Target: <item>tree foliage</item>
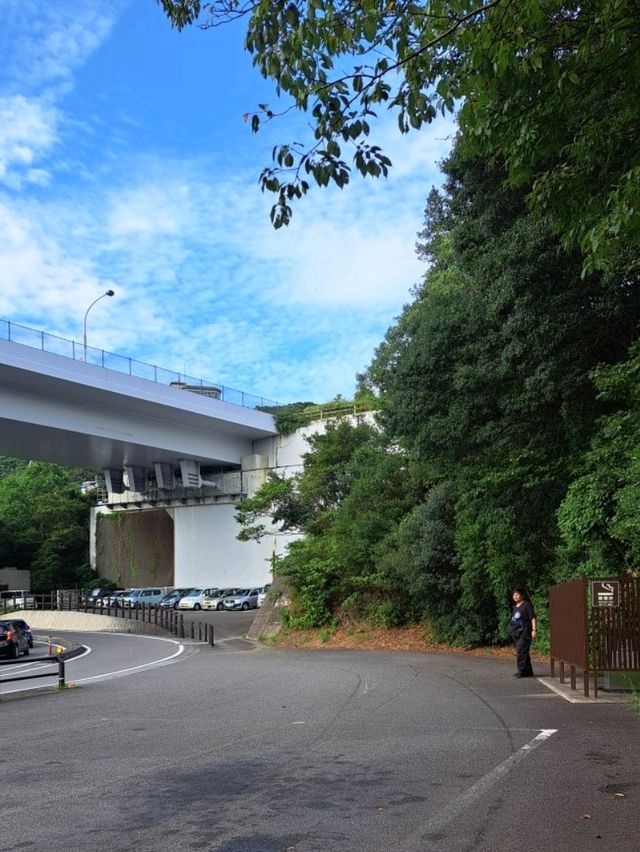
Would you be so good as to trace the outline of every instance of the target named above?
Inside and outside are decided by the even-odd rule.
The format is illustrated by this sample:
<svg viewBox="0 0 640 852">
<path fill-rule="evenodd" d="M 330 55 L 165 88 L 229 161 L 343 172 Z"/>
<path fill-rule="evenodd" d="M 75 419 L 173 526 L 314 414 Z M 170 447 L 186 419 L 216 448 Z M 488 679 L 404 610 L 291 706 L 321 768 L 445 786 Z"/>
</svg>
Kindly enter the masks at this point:
<svg viewBox="0 0 640 852">
<path fill-rule="evenodd" d="M 578 468 L 578 476 L 571 484 L 558 512 L 559 525 L 563 540 L 562 554 L 564 571 L 567 576 L 608 574 L 615 575 L 638 569 L 640 565 L 640 411 L 640 345 L 637 341 L 631 349 L 629 359 L 624 363 L 600 368 L 594 371 L 594 379 L 601 401 L 612 409 L 599 420 L 591 442 Z"/>
<path fill-rule="evenodd" d="M 287 555 L 277 564 L 277 572 L 287 578 L 296 596 L 291 617 L 296 626 L 318 626 L 328 621 L 337 607 L 348 605 L 355 607 L 377 606 L 384 583 L 373 565 L 376 546 L 400 520 L 413 502 L 411 494 L 416 485 L 407 471 L 404 456 L 385 447 L 385 437 L 372 425 L 343 420 L 327 424 L 326 432 L 309 436 L 310 451 L 303 456 L 303 471 L 288 479 L 272 476 L 254 496 L 238 504 L 236 516 L 242 527 L 239 538 L 259 537 L 266 532 L 266 516 L 281 530 L 300 533 L 301 538 L 290 544 Z"/>
<path fill-rule="evenodd" d="M 626 361 L 640 318 L 640 291 L 625 252 L 612 257 L 606 272 L 584 273 L 579 252 L 565 250 L 547 219 L 526 205 L 527 190 L 504 183 L 504 164 L 469 153 L 462 139 L 444 165 L 445 189 L 430 194 L 418 252 L 430 262 L 423 282 L 386 336 L 359 382 L 377 401 L 377 429 L 354 428 L 346 422 L 313 439 L 302 472 L 272 506 L 277 517 L 302 533 L 277 570 L 289 577 L 294 593 L 293 623 L 306 626 L 325 622 L 342 612 L 359 612 L 392 625 L 416 618 L 427 622 L 440 638 L 470 644 L 502 641 L 510 587 L 525 583 L 535 595 L 543 618 L 548 583 L 576 574 L 629 570 L 638 556 L 637 400 L 638 350 Z"/>
<path fill-rule="evenodd" d="M 424 283 L 385 338 L 362 381 L 380 393 L 380 421 L 390 440 L 398 442 L 413 459 L 419 459 L 434 482 L 449 482 L 456 496 L 452 530 L 459 585 L 457 602 L 448 601 L 448 615 L 462 616 L 464 641 L 494 641 L 500 638 L 507 591 L 512 584 L 525 582 L 545 599 L 547 584 L 561 574 L 557 554 L 560 539 L 556 514 L 591 438 L 604 398 L 598 399 L 590 374 L 600 364 L 621 362 L 637 332 L 640 306 L 637 282 L 629 276 L 626 257 L 606 272 L 583 275 L 580 255 L 563 250 L 547 221 L 524 204 L 526 190 L 509 189 L 501 179 L 501 164 L 470 156 L 462 143 L 444 165 L 447 180 L 443 194 L 430 196 L 421 252 L 432 261 Z M 446 618 L 439 623 L 447 634 L 451 631 Z"/>
<path fill-rule="evenodd" d="M 54 465 L 38 462 L 28 463 L 5 464 L 5 470 L 13 467 L 16 472 L 6 473 L 0 479 L 0 557 L 3 564 L 31 570 L 31 587 L 34 592 L 47 592 L 57 588 L 75 587 L 91 576 L 89 565 L 89 510 L 94 497 L 81 494 L 79 488 L 83 473 Z"/>
<path fill-rule="evenodd" d="M 207 29 L 241 17 L 246 21 L 245 45 L 262 76 L 274 80 L 279 106 L 260 105 L 251 118 L 252 130 L 292 108 L 308 114 L 314 139 L 309 144 L 287 143 L 273 149 L 273 164 L 261 173 L 262 188 L 278 196 L 271 215 L 276 228 L 290 221 L 292 202 L 306 194 L 311 182 L 346 186 L 353 170 L 365 176 L 385 176 L 392 163 L 373 140 L 372 127 L 381 109 L 394 113 L 401 133 L 419 129 L 440 114 L 458 112 L 460 125 L 470 151 L 503 161 L 510 184 L 530 187 L 532 201 L 552 219 L 567 245 L 580 245 L 588 257 L 587 269 L 604 263 L 614 245 L 634 242 L 640 234 L 638 119 L 640 112 L 640 42 L 637 30 L 637 4 L 632 0 L 461 0 L 293 0 L 158 0 L 177 29 L 195 23 Z"/>
</svg>

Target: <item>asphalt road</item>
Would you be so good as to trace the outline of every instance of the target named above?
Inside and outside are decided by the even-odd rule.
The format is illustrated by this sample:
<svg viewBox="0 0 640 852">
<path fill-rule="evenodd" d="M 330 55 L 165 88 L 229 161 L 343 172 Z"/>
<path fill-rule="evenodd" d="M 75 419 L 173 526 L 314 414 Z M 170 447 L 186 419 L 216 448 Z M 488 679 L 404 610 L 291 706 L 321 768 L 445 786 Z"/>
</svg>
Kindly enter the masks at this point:
<svg viewBox="0 0 640 852">
<path fill-rule="evenodd" d="M 217 648 L 187 643 L 175 662 L 91 682 L 57 694 L 48 692 L 0 701 L 3 730 L 0 757 L 6 771 L 1 810 L 0 850 L 115 850 L 222 850 L 226 852 L 349 852 L 515 850 L 637 850 L 640 833 L 640 718 L 622 704 L 569 704 L 534 680 L 514 680 L 510 661 L 441 654 L 277 650 L 244 641 L 229 622 Z M 129 636 L 111 658 L 123 667 L 148 652 L 149 638 Z M 100 666 L 111 656 L 106 643 L 93 652 Z"/>
<path fill-rule="evenodd" d="M 176 660 L 185 650 L 179 641 L 155 637 L 141 636 L 139 641 L 132 643 L 128 635 L 104 633 L 67 634 L 77 644 L 85 645 L 83 652 L 65 663 L 66 681 L 78 685 L 113 677 L 136 673 L 147 668 Z M 7 698 L 15 693 L 31 691 L 35 689 L 49 689 L 57 684 L 58 674 L 58 663 L 49 661 L 47 644 L 36 640 L 28 658 L 23 655 L 9 665 L 0 667 L 0 698 Z M 16 677 L 26 677 L 30 680 L 15 680 Z M 49 677 L 40 676 L 47 673 Z"/>
</svg>

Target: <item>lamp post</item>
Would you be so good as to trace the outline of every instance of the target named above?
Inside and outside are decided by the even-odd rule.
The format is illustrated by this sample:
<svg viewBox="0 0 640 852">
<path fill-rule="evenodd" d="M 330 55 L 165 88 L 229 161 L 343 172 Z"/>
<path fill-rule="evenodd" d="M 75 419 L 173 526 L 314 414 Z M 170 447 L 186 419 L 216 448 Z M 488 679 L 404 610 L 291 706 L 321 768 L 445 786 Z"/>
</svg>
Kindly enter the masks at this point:
<svg viewBox="0 0 640 852">
<path fill-rule="evenodd" d="M 92 302 L 87 309 L 84 316 L 83 331 L 84 355 L 84 361 L 87 362 L 87 317 L 92 307 L 100 300 L 105 297 L 111 297 L 115 294 L 113 290 L 109 289 L 104 293 Z"/>
</svg>

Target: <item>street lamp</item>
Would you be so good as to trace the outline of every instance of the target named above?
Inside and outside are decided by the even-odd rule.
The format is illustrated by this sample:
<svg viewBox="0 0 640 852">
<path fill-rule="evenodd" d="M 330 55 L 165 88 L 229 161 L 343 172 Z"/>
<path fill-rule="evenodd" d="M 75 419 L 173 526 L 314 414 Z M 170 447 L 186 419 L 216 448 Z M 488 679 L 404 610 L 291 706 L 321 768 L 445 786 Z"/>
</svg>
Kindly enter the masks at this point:
<svg viewBox="0 0 640 852">
<path fill-rule="evenodd" d="M 84 316 L 83 331 L 84 353 L 84 361 L 87 362 L 87 317 L 92 307 L 100 300 L 105 297 L 111 297 L 115 294 L 113 290 L 109 289 L 104 293 L 92 302 L 87 309 Z"/>
</svg>

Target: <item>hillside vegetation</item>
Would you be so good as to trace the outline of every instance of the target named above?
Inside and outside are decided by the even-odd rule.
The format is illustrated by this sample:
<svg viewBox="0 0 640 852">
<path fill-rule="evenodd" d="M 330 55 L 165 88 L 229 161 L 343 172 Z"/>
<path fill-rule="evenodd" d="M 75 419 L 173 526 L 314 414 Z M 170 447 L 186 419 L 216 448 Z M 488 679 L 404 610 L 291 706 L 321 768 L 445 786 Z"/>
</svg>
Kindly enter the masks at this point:
<svg viewBox="0 0 640 852">
<path fill-rule="evenodd" d="M 424 279 L 359 378 L 360 394 L 373 401 L 378 426 L 335 419 L 323 435 L 312 436 L 302 474 L 290 479 L 272 478 L 255 497 L 238 507 L 243 538 L 258 537 L 263 531 L 256 519 L 267 510 L 282 529 L 302 533 L 275 567 L 292 588 L 293 601 L 286 618 L 294 628 L 328 627 L 346 618 L 363 618 L 383 626 L 425 623 L 433 639 L 472 646 L 502 642 L 511 586 L 527 584 L 544 619 L 547 585 L 576 576 L 616 575 L 634 571 L 639 562 L 640 430 L 640 344 L 636 342 L 640 312 L 637 246 L 619 244 L 603 268 L 586 271 L 580 249 L 568 249 L 542 213 L 527 204 L 528 187 L 510 188 L 501 161 L 467 152 L 461 138 L 444 166 L 445 188 L 429 193 L 418 251 L 427 264 Z"/>
<path fill-rule="evenodd" d="M 80 485 L 90 472 L 42 462 L 30 462 L 0 456 L 0 565 L 31 570 L 31 591 L 45 594 L 55 589 L 82 587 L 96 576 L 89 564 L 90 507 L 95 504 L 95 493 L 81 494 Z"/>
</svg>

